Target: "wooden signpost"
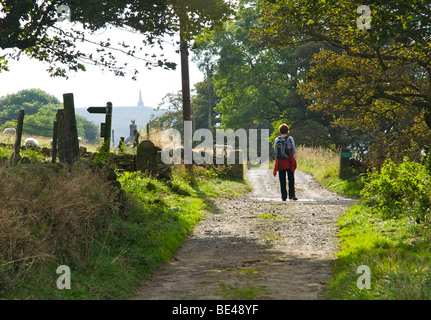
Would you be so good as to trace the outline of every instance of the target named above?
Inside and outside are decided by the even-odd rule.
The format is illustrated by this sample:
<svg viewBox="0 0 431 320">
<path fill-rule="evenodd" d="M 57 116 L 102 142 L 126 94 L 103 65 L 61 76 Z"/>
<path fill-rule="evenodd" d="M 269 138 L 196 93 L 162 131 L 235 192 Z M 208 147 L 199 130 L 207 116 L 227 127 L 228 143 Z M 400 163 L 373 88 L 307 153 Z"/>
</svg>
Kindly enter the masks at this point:
<svg viewBox="0 0 431 320">
<path fill-rule="evenodd" d="M 90 107 L 86 110 L 90 113 L 101 114 L 105 114 L 105 123 L 101 123 L 101 137 L 103 137 L 105 143 L 108 142 L 108 146 L 110 146 L 111 135 L 112 119 L 112 103 L 108 101 L 106 107 Z"/>
</svg>

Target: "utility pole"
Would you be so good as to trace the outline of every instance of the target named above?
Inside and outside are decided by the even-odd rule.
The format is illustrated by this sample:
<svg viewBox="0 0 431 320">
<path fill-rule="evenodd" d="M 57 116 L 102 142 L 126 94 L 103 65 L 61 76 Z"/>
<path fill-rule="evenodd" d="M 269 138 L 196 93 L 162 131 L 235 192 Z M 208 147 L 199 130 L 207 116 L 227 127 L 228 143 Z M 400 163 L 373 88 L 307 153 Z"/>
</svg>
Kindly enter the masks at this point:
<svg viewBox="0 0 431 320">
<path fill-rule="evenodd" d="M 207 77 L 207 81 L 208 107 L 208 128 L 211 132 L 212 130 L 212 113 L 211 100 L 211 96 L 210 79 L 209 64 L 207 64 L 206 69 Z"/>
<path fill-rule="evenodd" d="M 182 87 L 183 109 L 183 129 L 184 157 L 187 158 L 186 151 L 192 149 L 192 142 L 189 136 L 186 131 L 186 121 L 191 121 L 190 95 L 189 65 L 188 62 L 188 43 L 185 37 L 184 22 L 182 17 L 180 17 L 180 44 L 181 66 Z M 185 166 L 190 170 L 192 170 L 192 165 L 188 164 Z"/>
<path fill-rule="evenodd" d="M 183 108 L 183 121 L 191 120 L 190 99 L 190 90 L 189 75 L 188 52 L 188 43 L 185 39 L 184 34 L 183 27 L 181 24 L 180 29 L 180 43 L 181 65 L 182 88 Z"/>
</svg>

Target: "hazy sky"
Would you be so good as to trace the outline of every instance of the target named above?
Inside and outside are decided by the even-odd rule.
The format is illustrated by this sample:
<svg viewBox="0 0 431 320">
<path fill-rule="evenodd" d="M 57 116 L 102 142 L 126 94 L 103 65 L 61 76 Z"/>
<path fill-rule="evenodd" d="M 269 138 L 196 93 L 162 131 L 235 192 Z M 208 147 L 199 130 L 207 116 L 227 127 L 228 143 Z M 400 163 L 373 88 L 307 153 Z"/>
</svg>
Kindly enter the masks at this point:
<svg viewBox="0 0 431 320">
<path fill-rule="evenodd" d="M 107 101 L 111 101 L 114 106 L 133 106 L 137 105 L 140 90 L 142 90 L 144 105 L 156 108 L 166 94 L 181 90 L 180 56 L 176 51 L 175 39 L 171 39 L 164 47 L 163 54 L 171 61 L 177 63 L 177 69 L 172 71 L 164 70 L 160 68 L 146 69 L 145 62 L 128 57 L 127 62 L 138 68 L 139 72 L 137 81 L 131 80 L 132 72 L 123 77 L 114 76 L 112 72 L 106 71 L 102 72 L 99 67 L 87 66 L 87 72 L 70 73 L 69 79 L 59 78 L 51 78 L 46 70 L 48 65 L 23 56 L 19 61 L 9 61 L 9 72 L 0 73 L 0 96 L 17 92 L 22 89 L 39 88 L 55 96 L 61 101 L 63 93 L 74 93 L 75 108 L 86 108 L 90 106 L 105 106 Z M 102 37 L 115 38 L 140 42 L 140 35 L 125 33 L 115 30 L 107 30 L 98 35 Z M 192 90 L 194 83 L 202 81 L 204 76 L 190 58 L 190 85 Z M 155 50 L 148 49 L 152 54 Z M 129 38 L 124 39 L 125 35 Z"/>
</svg>

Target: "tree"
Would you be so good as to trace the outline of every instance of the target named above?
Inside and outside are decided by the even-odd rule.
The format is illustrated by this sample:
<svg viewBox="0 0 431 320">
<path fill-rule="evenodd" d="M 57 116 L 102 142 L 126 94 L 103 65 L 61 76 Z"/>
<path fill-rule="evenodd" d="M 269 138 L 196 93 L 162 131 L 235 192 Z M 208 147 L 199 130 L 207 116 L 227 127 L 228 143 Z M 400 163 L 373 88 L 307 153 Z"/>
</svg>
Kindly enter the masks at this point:
<svg viewBox="0 0 431 320">
<path fill-rule="evenodd" d="M 61 107 L 61 103 L 56 97 L 49 94 L 39 89 L 25 89 L 13 94 L 9 94 L 3 97 L 0 97 L 0 123 L 9 120 L 16 120 L 17 115 L 19 109 L 24 109 L 26 117 L 35 114 L 43 107 L 47 105 L 56 106 L 57 108 Z"/>
<path fill-rule="evenodd" d="M 341 135 L 339 129 L 329 127 L 330 118 L 322 116 L 307 109 L 309 102 L 297 93 L 300 74 L 309 70 L 313 55 L 328 46 L 322 43 L 310 43 L 294 48 L 267 48 L 259 45 L 250 38 L 251 31 L 257 28 L 260 16 L 258 8 L 254 1 L 247 1 L 238 11 L 233 22 L 228 22 L 224 30 L 214 31 L 206 37 L 201 37 L 195 46 L 195 52 L 202 71 L 209 65 L 212 73 L 211 81 L 220 100 L 215 109 L 221 116 L 221 126 L 225 128 L 264 128 L 273 127 L 275 136 L 280 122 L 287 122 L 293 127 L 293 131 L 301 144 L 316 144 L 328 146 L 332 143 L 336 143 Z"/>
<path fill-rule="evenodd" d="M 173 5 L 173 13 L 177 16 L 179 29 L 180 39 L 181 72 L 182 84 L 183 116 L 183 122 L 191 120 L 191 106 L 188 55 L 188 41 L 192 40 L 195 35 L 201 32 L 205 29 L 220 27 L 227 18 L 231 11 L 230 5 L 222 0 L 209 0 L 205 1 L 197 0 L 171 0 Z M 191 147 L 193 141 L 188 141 L 184 140 L 184 148 Z M 186 126 L 183 124 L 183 136 L 186 137 L 185 130 Z"/>
<path fill-rule="evenodd" d="M 219 121 L 221 115 L 214 110 L 216 106 L 220 99 L 216 94 L 214 90 L 214 86 L 210 84 L 208 87 L 207 78 L 204 81 L 196 83 L 194 86 L 194 95 L 192 96 L 191 103 L 192 116 L 194 128 L 195 130 L 204 128 L 212 131 L 216 127 L 220 124 L 220 119 Z M 210 122 L 211 126 L 209 126 L 209 118 L 211 118 Z"/>
<path fill-rule="evenodd" d="M 161 59 L 143 52 L 143 46 L 131 45 L 123 41 L 113 44 L 109 38 L 105 40 L 92 40 L 91 34 L 99 30 L 114 27 L 140 34 L 144 45 L 153 46 L 158 45 L 162 48 L 163 36 L 176 34 L 179 30 L 179 16 L 183 20 L 185 36 L 189 41 L 192 35 L 209 26 L 219 24 L 227 14 L 229 6 L 220 0 L 197 1 L 193 0 L 142 0 L 138 1 L 124 0 L 25 0 L 0 0 L 0 49 L 15 49 L 0 55 L 0 70 L 7 71 L 7 59 L 16 58 L 23 54 L 50 64 L 49 73 L 54 76 L 66 76 L 71 71 L 85 70 L 85 64 L 95 64 L 113 71 L 116 75 L 124 76 L 127 68 L 126 64 L 120 65 L 114 53 L 120 52 L 128 56 L 142 60 L 147 67 L 155 66 L 169 68 L 174 68 L 175 64 L 165 59 Z M 68 9 L 72 23 L 67 23 L 68 19 L 59 22 L 59 13 L 63 7 Z M 79 42 L 92 43 L 97 47 L 90 52 L 84 52 L 79 49 Z M 133 75 L 135 79 L 138 72 L 136 68 Z"/>
<path fill-rule="evenodd" d="M 78 136 L 83 137 L 86 142 L 92 143 L 94 144 L 98 142 L 99 136 L 99 128 L 95 123 L 90 121 L 79 115 L 75 115 L 77 123 Z"/>
<path fill-rule="evenodd" d="M 182 105 L 182 96 L 180 91 L 177 94 L 171 93 L 166 94 L 162 101 L 159 105 L 157 109 L 158 110 L 162 109 L 167 110 L 164 114 L 155 118 L 151 120 L 151 126 L 159 126 L 162 130 L 169 128 L 175 129 L 179 131 L 183 130 Z"/>
<path fill-rule="evenodd" d="M 162 100 L 157 109 L 162 109 L 167 110 L 164 114 L 155 118 L 151 122 L 152 126 L 158 126 L 163 129 L 168 128 L 176 129 L 182 133 L 183 127 L 182 98 L 182 92 L 176 93 L 168 93 Z M 208 128 L 208 94 L 206 81 L 195 83 L 194 88 L 191 92 L 191 118 L 193 122 L 193 126 L 195 130 L 203 128 Z M 211 95 L 213 96 L 211 108 L 212 108 L 212 123 L 217 125 L 218 121 L 219 115 L 213 110 L 217 103 L 218 99 L 213 90 L 211 90 Z"/>
<path fill-rule="evenodd" d="M 275 2 L 264 0 L 261 5 L 262 16 L 261 23 L 254 33 L 257 42 L 271 48 L 280 48 L 296 46 L 313 41 L 322 41 L 329 44 L 335 49 L 321 51 L 316 57 L 313 69 L 305 78 L 301 86 L 301 92 L 312 101 L 311 110 L 320 110 L 335 117 L 333 123 L 343 126 L 351 135 L 356 130 L 355 138 L 362 136 L 357 143 L 370 149 L 379 138 L 394 140 L 390 147 L 398 150 L 394 153 L 385 148 L 379 155 L 400 153 L 405 146 L 405 141 L 398 143 L 401 137 L 421 145 L 428 135 L 425 123 L 431 128 L 431 94 L 430 87 L 431 71 L 430 20 L 431 7 L 426 1 L 386 1 L 368 0 L 361 3 L 370 7 L 371 28 L 362 28 L 363 11 L 358 10 L 358 2 L 349 0 L 337 1 L 310 1 L 306 0 L 294 1 L 287 0 Z"/>
<path fill-rule="evenodd" d="M 19 109 L 24 109 L 25 113 L 23 131 L 28 134 L 50 137 L 52 136 L 53 122 L 56 118 L 56 113 L 58 109 L 63 108 L 62 103 L 55 97 L 39 89 L 25 89 L 13 94 L 10 94 L 0 98 L 0 130 L 9 127 L 16 127 L 16 121 Z M 87 141 L 93 143 L 97 141 L 98 133 L 98 127 L 93 123 L 81 117 L 76 116 L 78 135 L 82 137 Z"/>
<path fill-rule="evenodd" d="M 125 65 L 119 66 L 112 51 L 120 51 L 129 56 L 136 57 L 145 61 L 146 66 L 153 65 L 171 68 L 175 65 L 165 60 L 156 60 L 138 54 L 143 48 L 131 47 L 123 41 L 115 45 L 111 44 L 109 39 L 97 42 L 89 40 L 89 35 L 98 30 L 110 27 L 116 27 L 139 32 L 143 37 L 144 44 L 148 45 L 161 44 L 160 36 L 174 32 L 174 28 L 170 20 L 171 16 L 167 14 L 168 2 L 161 0 L 123 1 L 111 0 L 25 0 L 2 0 L 0 11 L 0 49 L 14 49 L 14 51 L 2 54 L 0 58 L 0 70 L 7 70 L 7 59 L 16 58 L 23 54 L 50 64 L 49 73 L 53 76 L 66 76 L 69 71 L 85 70 L 85 63 L 95 64 L 105 67 L 121 76 L 125 74 Z M 65 5 L 70 11 L 70 20 L 75 23 L 58 22 L 60 7 Z M 93 52 L 83 52 L 78 49 L 78 42 L 91 42 L 97 46 Z"/>
</svg>

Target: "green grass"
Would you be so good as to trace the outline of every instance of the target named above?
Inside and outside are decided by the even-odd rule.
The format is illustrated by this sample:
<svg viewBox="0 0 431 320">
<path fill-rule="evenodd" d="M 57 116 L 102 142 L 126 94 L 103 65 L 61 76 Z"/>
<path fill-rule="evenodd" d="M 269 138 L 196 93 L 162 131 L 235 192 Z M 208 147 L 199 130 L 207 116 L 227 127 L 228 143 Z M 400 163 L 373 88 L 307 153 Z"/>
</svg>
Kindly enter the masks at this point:
<svg viewBox="0 0 431 320">
<path fill-rule="evenodd" d="M 389 193 L 394 188 L 402 188 L 409 180 L 403 179 L 404 175 L 397 173 L 399 177 L 391 188 L 387 185 L 368 193 L 368 199 L 360 199 L 359 203 L 350 207 L 338 221 L 340 245 L 333 271 L 333 277 L 326 289 L 327 298 L 337 300 L 431 300 L 431 239 L 429 215 L 425 214 L 425 218 L 417 219 L 416 215 L 406 207 L 402 207 L 401 214 L 388 215 L 371 207 L 379 195 L 384 199 L 391 199 L 391 195 L 379 194 L 383 192 Z M 339 158 L 336 153 L 318 148 L 298 148 L 298 169 L 309 172 L 325 187 L 333 191 L 353 197 L 359 198 L 365 185 L 358 176 L 343 180 L 338 178 Z M 370 270 L 370 288 L 359 289 L 357 282 L 362 274 L 357 272 L 359 266 L 368 266 Z M 376 174 L 374 179 L 383 179 L 381 174 Z M 418 181 L 427 181 L 423 175 Z M 413 205 L 418 205 L 420 201 L 413 201 Z M 412 174 L 412 169 L 406 171 Z"/>
<path fill-rule="evenodd" d="M 322 186 L 337 193 L 356 198 L 358 198 L 363 187 L 363 183 L 359 174 L 352 172 L 351 176 L 347 179 L 340 179 L 339 177 L 340 157 L 338 153 L 330 150 L 319 148 L 298 147 L 296 157 L 298 165 L 298 169 L 310 173 L 320 182 Z"/>
<path fill-rule="evenodd" d="M 13 273 L 13 265 L 0 256 L 0 270 L 10 270 L 0 275 L 0 299 L 77 299 L 81 300 L 96 299 L 128 299 L 134 295 L 141 282 L 163 263 L 169 260 L 206 212 L 212 208 L 206 198 L 237 195 L 249 191 L 250 187 L 246 182 L 218 177 L 208 178 L 203 170 L 197 170 L 193 179 L 189 179 L 183 170 L 175 170 L 172 181 L 165 182 L 136 173 L 119 173 L 118 180 L 122 186 L 128 207 L 119 214 L 114 214 L 110 219 L 108 231 L 92 239 L 88 257 L 84 262 L 80 262 L 54 257 L 42 264 L 30 259 L 19 275 Z M 59 290 L 56 286 L 57 279 L 60 275 L 56 273 L 56 267 L 64 264 L 69 266 L 71 271 L 71 289 Z"/>
<path fill-rule="evenodd" d="M 408 216 L 395 219 L 384 220 L 372 212 L 368 207 L 358 204 L 351 207 L 339 222 L 340 231 L 341 247 L 337 254 L 337 261 L 334 270 L 334 276 L 328 287 L 328 294 L 331 299 L 351 299 L 418 300 L 423 299 L 427 300 L 431 298 L 431 239 L 428 229 L 428 223 L 418 224 Z M 360 290 L 357 285 L 357 280 L 360 275 L 355 272 L 360 265 L 365 265 L 370 268 L 371 276 L 371 288 Z"/>
</svg>

